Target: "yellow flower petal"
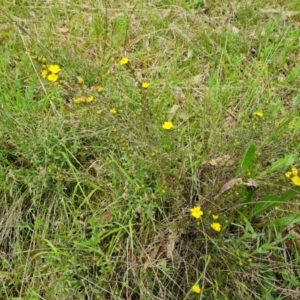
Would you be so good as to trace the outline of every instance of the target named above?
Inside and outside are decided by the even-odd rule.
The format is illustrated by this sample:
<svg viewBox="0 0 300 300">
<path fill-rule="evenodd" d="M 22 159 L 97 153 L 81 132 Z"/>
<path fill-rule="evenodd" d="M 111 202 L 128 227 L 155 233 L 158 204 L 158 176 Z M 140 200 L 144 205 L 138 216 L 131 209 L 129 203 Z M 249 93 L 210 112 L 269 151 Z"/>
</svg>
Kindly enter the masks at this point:
<svg viewBox="0 0 300 300">
<path fill-rule="evenodd" d="M 262 118 L 263 116 L 263 112 L 255 112 L 254 115 L 259 117 Z"/>
<path fill-rule="evenodd" d="M 82 97 L 81 97 L 74 99 L 74 103 L 78 104 L 86 102 L 84 101 L 86 100 Z"/>
<path fill-rule="evenodd" d="M 292 174 L 292 172 L 286 172 L 285 175 L 287 178 L 290 178 Z"/>
<path fill-rule="evenodd" d="M 198 294 L 202 293 L 201 292 L 201 289 L 199 285 L 197 284 L 196 284 L 192 286 L 192 291 Z"/>
<path fill-rule="evenodd" d="M 93 96 L 89 96 L 86 100 L 86 102 L 90 103 L 94 101 L 94 97 Z"/>
<path fill-rule="evenodd" d="M 52 82 L 56 82 L 58 79 L 58 75 L 54 73 L 52 73 L 48 75 L 47 78 L 48 80 Z"/>
<path fill-rule="evenodd" d="M 123 57 L 120 61 L 120 65 L 125 65 L 129 63 L 129 59 L 124 57 L 124 59 Z"/>
<path fill-rule="evenodd" d="M 52 73 L 56 74 L 61 71 L 61 70 L 59 65 L 49 65 L 48 67 L 48 71 Z"/>
<path fill-rule="evenodd" d="M 211 226 L 211 228 L 218 232 L 222 231 L 221 230 L 221 224 L 219 223 L 212 223 Z"/>
<path fill-rule="evenodd" d="M 163 129 L 168 130 L 172 129 L 173 127 L 173 123 L 169 121 L 165 122 L 164 123 L 162 126 Z"/>
<path fill-rule="evenodd" d="M 145 89 L 148 89 L 150 85 L 151 84 L 147 82 L 143 82 L 145 83 L 142 83 L 142 87 Z"/>
<path fill-rule="evenodd" d="M 44 78 L 46 78 L 48 74 L 48 69 L 47 71 L 46 69 L 42 71 L 41 76 Z"/>
<path fill-rule="evenodd" d="M 115 108 L 111 108 L 113 109 L 110 109 L 110 113 L 112 114 L 116 114 L 117 112 Z"/>
<path fill-rule="evenodd" d="M 216 220 L 218 219 L 218 215 L 212 215 L 212 217 L 215 221 Z"/>
<path fill-rule="evenodd" d="M 298 174 L 298 169 L 294 167 L 293 166 L 291 170 L 292 174 L 292 175 L 297 176 Z"/>
<path fill-rule="evenodd" d="M 197 219 L 198 219 L 203 215 L 203 211 L 202 211 L 200 206 L 195 207 L 190 209 L 191 216 Z"/>
<path fill-rule="evenodd" d="M 296 186 L 300 186 L 300 178 L 298 175 L 293 177 L 292 176 L 291 180 Z"/>
</svg>

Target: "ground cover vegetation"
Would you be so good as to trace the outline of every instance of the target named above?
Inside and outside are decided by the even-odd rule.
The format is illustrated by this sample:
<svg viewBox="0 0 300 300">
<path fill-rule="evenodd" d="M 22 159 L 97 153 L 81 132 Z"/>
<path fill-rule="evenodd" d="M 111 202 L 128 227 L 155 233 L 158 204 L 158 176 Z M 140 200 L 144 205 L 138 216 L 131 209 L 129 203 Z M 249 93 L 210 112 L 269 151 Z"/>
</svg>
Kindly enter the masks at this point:
<svg viewBox="0 0 300 300">
<path fill-rule="evenodd" d="M 259 299 L 300 299 L 300 270 L 299 157 L 300 16 L 300 1 L 203 1 L 102 1 L 98 0 L 36 1 L 4 1 L 0 9 L 1 46 L 0 143 L 0 299 L 7 299 Z"/>
</svg>

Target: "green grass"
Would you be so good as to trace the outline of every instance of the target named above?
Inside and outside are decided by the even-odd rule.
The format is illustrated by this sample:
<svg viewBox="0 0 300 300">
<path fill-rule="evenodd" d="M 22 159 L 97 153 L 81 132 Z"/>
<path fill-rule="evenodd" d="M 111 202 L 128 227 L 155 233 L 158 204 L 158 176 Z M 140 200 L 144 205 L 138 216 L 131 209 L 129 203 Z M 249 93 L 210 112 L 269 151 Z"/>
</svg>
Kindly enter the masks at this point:
<svg viewBox="0 0 300 300">
<path fill-rule="evenodd" d="M 299 190 L 284 174 L 293 167 L 299 168 L 300 121 L 299 114 L 299 36 L 300 6 L 298 1 L 242 1 L 230 4 L 223 1 L 148 1 L 138 3 L 117 1 L 48 1 L 47 5 L 29 1 L 15 1 L 15 5 L 2 5 L 0 12 L 1 43 L 0 148 L 0 299 L 7 299 L 221 299 L 299 299 L 300 272 L 299 263 L 300 240 L 299 219 Z M 53 83 L 40 76 L 44 66 L 42 58 L 61 67 L 58 81 Z M 198 221 L 191 216 L 190 208 L 200 206 L 204 214 Z M 96 99 L 90 103 L 74 103 L 75 98 L 92 96 Z M 221 233 L 210 228 L 213 221 L 222 224 Z M 167 120 L 175 126 L 169 131 L 161 127 Z M 197 283 L 201 288 L 201 294 L 194 293 L 191 289 Z M 129 65 L 120 66 L 121 57 L 129 58 Z M 146 90 L 141 87 L 141 82 L 150 82 L 150 87 Z M 255 112 L 263 112 L 263 117 L 256 116 Z"/>
</svg>

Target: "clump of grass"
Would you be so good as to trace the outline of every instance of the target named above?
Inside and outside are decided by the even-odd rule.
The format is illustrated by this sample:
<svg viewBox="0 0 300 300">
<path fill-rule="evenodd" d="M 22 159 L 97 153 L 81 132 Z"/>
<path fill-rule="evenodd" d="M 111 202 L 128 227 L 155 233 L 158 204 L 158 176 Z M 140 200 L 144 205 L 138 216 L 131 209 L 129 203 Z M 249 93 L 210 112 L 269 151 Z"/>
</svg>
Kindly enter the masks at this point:
<svg viewBox="0 0 300 300">
<path fill-rule="evenodd" d="M 0 236 L 1 240 L 1 276 L 0 294 L 3 299 L 235 299 L 298 299 L 299 263 L 298 204 L 299 182 L 298 177 L 299 119 L 297 115 L 299 70 L 297 62 L 299 33 L 295 29 L 299 4 L 294 2 L 284 9 L 269 9 L 257 1 L 237 5 L 233 10 L 219 0 L 212 5 L 203 1 L 150 4 L 111 3 L 103 5 L 92 1 L 87 5 L 75 0 L 71 5 L 67 3 L 52 3 L 46 6 L 29 7 L 26 2 L 17 6 L 3 7 L 2 16 L 8 27 L 0 42 L 7 45 L 0 59 L 0 70 L 3 75 L 1 106 L 0 162 L 1 194 Z"/>
</svg>

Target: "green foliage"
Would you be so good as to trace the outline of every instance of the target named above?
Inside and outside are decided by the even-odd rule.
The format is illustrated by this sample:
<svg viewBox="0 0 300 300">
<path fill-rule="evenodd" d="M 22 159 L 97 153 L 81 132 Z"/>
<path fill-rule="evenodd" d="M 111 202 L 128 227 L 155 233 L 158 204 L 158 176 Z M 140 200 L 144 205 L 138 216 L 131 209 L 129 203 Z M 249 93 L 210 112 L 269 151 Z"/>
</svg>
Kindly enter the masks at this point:
<svg viewBox="0 0 300 300">
<path fill-rule="evenodd" d="M 28 1 L 16 1 L 15 5 L 3 5 L 0 12 L 2 33 L 0 40 L 3 50 L 0 59 L 1 86 L 0 107 L 0 228 L 1 248 L 0 299 L 298 299 L 300 275 L 299 262 L 299 187 L 284 173 L 299 166 L 299 73 L 298 54 L 299 31 L 296 27 L 299 15 L 293 12 L 300 6 L 297 0 L 279 8 L 258 0 L 230 5 L 221 1 L 147 1 L 136 4 L 131 1 L 77 1 L 55 1 L 46 6 Z M 41 71 L 49 71 L 49 65 L 59 65 L 58 79 L 52 82 Z M 195 207 L 204 213 L 195 220 L 190 209 Z M 190 289 L 196 283 L 202 288 L 199 295 Z M 164 122 L 172 122 L 173 128 L 163 129 Z M 128 63 L 120 64 L 121 57 L 128 57 Z"/>
<path fill-rule="evenodd" d="M 243 174 L 247 174 L 246 173 L 253 164 L 255 157 L 256 152 L 256 148 L 255 144 L 251 144 L 248 148 L 243 158 L 241 166 L 241 170 Z"/>
<path fill-rule="evenodd" d="M 290 226 L 296 223 L 299 223 L 300 221 L 300 217 L 299 215 L 295 215 L 293 216 L 286 216 L 275 220 L 264 225 L 267 226 L 285 227 L 286 227 Z"/>
<path fill-rule="evenodd" d="M 298 158 L 298 155 L 296 154 L 287 154 L 286 156 L 275 161 L 274 161 L 268 169 L 261 174 L 271 174 L 275 172 L 280 171 L 282 172 L 286 170 L 293 165 L 294 165 Z"/>
<path fill-rule="evenodd" d="M 300 191 L 300 187 L 295 187 L 289 190 L 281 196 L 280 197 L 275 195 L 269 195 L 265 196 L 259 200 L 259 201 L 253 208 L 251 213 L 251 217 L 256 216 L 268 210 L 287 202 L 288 201 L 295 197 Z"/>
</svg>

